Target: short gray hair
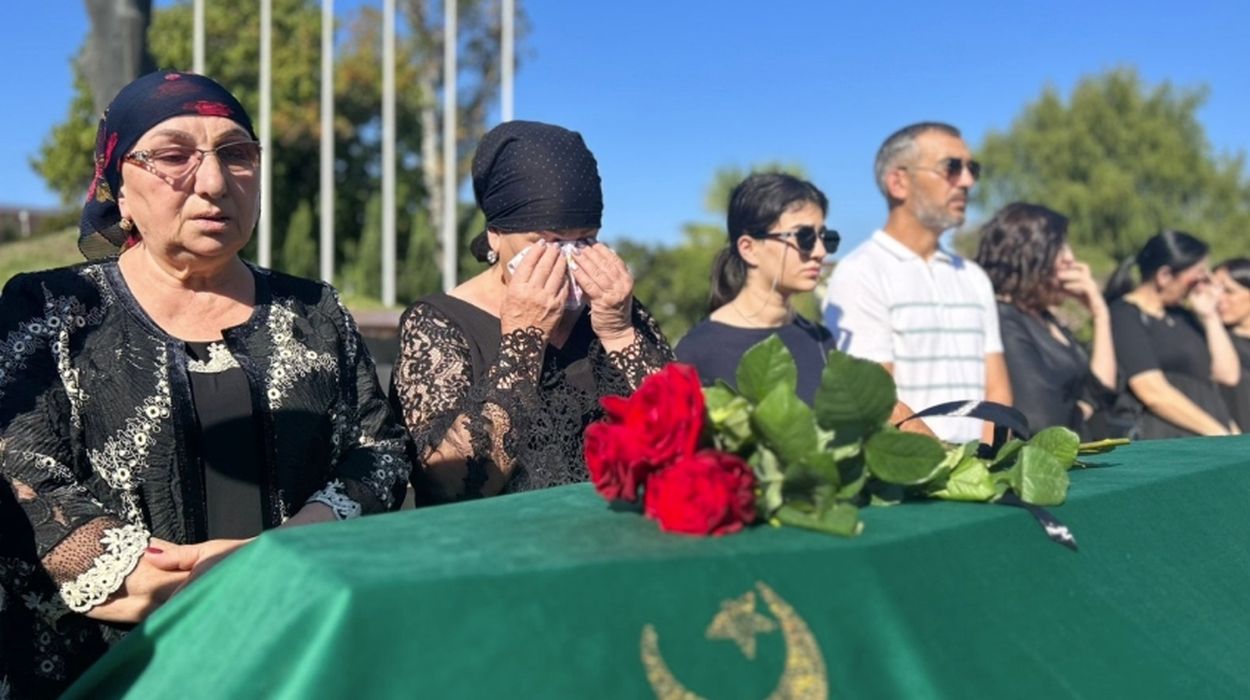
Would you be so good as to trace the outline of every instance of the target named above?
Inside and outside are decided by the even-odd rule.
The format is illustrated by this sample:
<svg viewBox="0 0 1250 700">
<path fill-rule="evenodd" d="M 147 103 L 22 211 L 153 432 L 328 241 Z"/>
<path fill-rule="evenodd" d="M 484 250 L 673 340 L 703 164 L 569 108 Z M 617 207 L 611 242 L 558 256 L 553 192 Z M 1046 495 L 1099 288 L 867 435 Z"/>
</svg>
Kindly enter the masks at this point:
<svg viewBox="0 0 1250 700">
<path fill-rule="evenodd" d="M 932 131 L 936 131 L 961 139 L 961 132 L 955 127 L 949 124 L 933 121 L 917 122 L 904 127 L 887 137 L 878 150 L 874 166 L 875 177 L 878 188 L 889 202 L 890 196 L 885 181 L 886 175 L 904 159 L 913 155 L 916 149 L 915 141 L 920 135 Z"/>
</svg>

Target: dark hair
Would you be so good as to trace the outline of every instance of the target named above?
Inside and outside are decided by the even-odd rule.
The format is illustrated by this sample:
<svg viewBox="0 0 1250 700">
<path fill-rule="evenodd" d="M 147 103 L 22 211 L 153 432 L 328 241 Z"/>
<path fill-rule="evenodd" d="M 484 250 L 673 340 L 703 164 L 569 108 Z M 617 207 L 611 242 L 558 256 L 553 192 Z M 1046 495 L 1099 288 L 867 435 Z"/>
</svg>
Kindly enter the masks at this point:
<svg viewBox="0 0 1250 700">
<path fill-rule="evenodd" d="M 747 266 L 737 250 L 737 238 L 749 233 L 766 230 L 775 224 L 785 212 L 807 203 L 818 205 L 823 215 L 828 213 L 828 198 L 812 183 L 782 172 L 753 173 L 734 188 L 731 194 L 727 218 L 728 245 L 718 253 L 713 263 L 708 309 L 709 313 L 728 303 L 741 292 L 747 278 Z"/>
<path fill-rule="evenodd" d="M 905 126 L 887 137 L 878 150 L 874 164 L 874 175 L 878 188 L 887 201 L 891 200 L 885 180 L 887 174 L 896 167 L 899 161 L 914 155 L 916 139 L 924 133 L 935 131 L 957 138 L 961 138 L 961 133 L 956 127 L 942 122 L 924 121 Z"/>
<path fill-rule="evenodd" d="M 975 260 L 986 272 L 997 295 L 1005 297 L 1020 309 L 1041 309 L 1051 304 L 1054 296 L 1053 276 L 1055 261 L 1067 238 L 1068 218 L 1044 206 L 1016 201 L 1000 209 L 980 230 L 980 240 Z"/>
<path fill-rule="evenodd" d="M 1209 248 L 1206 243 L 1188 233 L 1172 230 L 1164 230 L 1150 238 L 1135 256 L 1131 256 L 1122 261 L 1107 283 L 1104 293 L 1107 302 L 1116 300 L 1131 291 L 1136 285 L 1132 276 L 1132 268 L 1136 266 L 1143 282 L 1153 279 L 1157 272 L 1165 267 L 1177 272 L 1184 270 L 1199 262 L 1208 254 Z"/>
<path fill-rule="evenodd" d="M 1243 287 L 1250 289 L 1250 259 L 1243 257 L 1228 259 L 1216 266 L 1215 270 L 1225 270 L 1233 280 Z"/>
</svg>

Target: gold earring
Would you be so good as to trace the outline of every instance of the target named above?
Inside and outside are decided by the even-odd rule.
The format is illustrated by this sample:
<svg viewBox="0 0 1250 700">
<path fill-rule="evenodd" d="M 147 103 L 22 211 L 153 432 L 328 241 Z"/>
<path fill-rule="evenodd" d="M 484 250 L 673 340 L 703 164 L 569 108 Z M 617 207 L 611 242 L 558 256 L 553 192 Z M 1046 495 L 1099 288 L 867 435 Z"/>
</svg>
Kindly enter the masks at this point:
<svg viewBox="0 0 1250 700">
<path fill-rule="evenodd" d="M 127 218 L 122 218 L 119 222 L 119 226 L 123 231 L 130 232 L 134 230 L 134 225 L 133 221 Z"/>
</svg>

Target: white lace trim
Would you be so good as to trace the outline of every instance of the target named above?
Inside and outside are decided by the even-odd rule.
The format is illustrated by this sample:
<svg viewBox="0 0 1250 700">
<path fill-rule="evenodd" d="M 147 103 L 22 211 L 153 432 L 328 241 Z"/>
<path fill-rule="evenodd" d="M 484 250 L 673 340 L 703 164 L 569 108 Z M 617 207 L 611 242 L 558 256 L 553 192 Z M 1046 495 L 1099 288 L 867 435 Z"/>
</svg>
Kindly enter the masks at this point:
<svg viewBox="0 0 1250 700">
<path fill-rule="evenodd" d="M 189 372 L 201 374 L 217 374 L 240 366 L 235 358 L 224 344 L 215 342 L 208 345 L 209 361 L 189 360 L 187 367 Z"/>
<path fill-rule="evenodd" d="M 359 517 L 362 515 L 362 508 L 359 503 L 345 494 L 343 490 L 344 486 L 341 481 L 337 480 L 331 482 L 325 487 L 312 495 L 307 502 L 311 503 L 315 502 L 324 504 L 332 509 L 336 517 L 341 520 Z"/>
<path fill-rule="evenodd" d="M 149 543 L 150 535 L 146 528 L 131 524 L 118 528 L 105 529 L 100 541 L 105 551 L 95 559 L 92 567 L 72 581 L 61 585 L 59 592 L 68 607 L 75 612 L 84 613 L 103 602 L 122 585 L 126 576 L 134 569 Z"/>
<path fill-rule="evenodd" d="M 11 690 L 10 685 L 7 679 L 8 678 L 0 677 L 0 700 L 7 700 L 10 698 Z"/>
<path fill-rule="evenodd" d="M 292 302 L 288 300 L 272 304 L 268 324 L 274 347 L 266 377 L 266 397 L 272 410 L 280 409 L 287 393 L 295 385 L 296 381 L 315 371 L 337 373 L 338 366 L 336 357 L 329 353 L 317 352 L 300 343 L 294 334 L 295 313 L 291 310 Z"/>
</svg>

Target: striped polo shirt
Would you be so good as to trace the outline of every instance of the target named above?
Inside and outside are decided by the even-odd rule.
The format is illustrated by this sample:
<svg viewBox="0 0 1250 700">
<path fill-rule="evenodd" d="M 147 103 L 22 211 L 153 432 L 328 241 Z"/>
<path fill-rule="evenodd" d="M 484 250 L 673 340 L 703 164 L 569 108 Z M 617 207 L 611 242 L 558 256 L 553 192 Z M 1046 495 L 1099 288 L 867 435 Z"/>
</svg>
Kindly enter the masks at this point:
<svg viewBox="0 0 1250 700">
<path fill-rule="evenodd" d="M 825 302 L 825 323 L 836 336 L 839 348 L 855 356 L 893 364 L 899 399 L 917 411 L 943 402 L 985 399 L 986 385 L 985 355 L 1002 352 L 997 310 L 990 280 L 974 262 L 940 249 L 927 261 L 881 229 L 838 263 L 829 281 Z M 982 422 L 967 418 L 931 418 L 925 420 L 939 437 L 952 443 L 980 439 Z"/>
</svg>

